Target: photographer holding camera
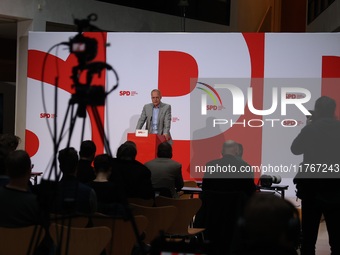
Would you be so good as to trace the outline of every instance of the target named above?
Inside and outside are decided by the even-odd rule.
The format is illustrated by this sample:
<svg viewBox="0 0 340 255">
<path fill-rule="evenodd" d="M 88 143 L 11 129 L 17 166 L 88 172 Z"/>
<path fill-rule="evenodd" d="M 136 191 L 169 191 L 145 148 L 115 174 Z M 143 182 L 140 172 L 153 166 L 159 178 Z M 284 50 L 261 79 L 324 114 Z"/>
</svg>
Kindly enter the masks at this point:
<svg viewBox="0 0 340 255">
<path fill-rule="evenodd" d="M 326 96 L 322 96 L 316 100 L 313 117 L 308 119 L 307 124 L 301 131 L 299 135 L 295 138 L 291 146 L 292 154 L 299 155 L 303 154 L 303 161 L 300 165 L 299 171 L 294 180 L 297 190 L 297 196 L 301 199 L 302 211 L 302 240 L 301 255 L 315 255 L 315 246 L 318 235 L 318 230 L 322 214 L 323 214 L 326 222 L 331 250 L 332 255 L 340 255 L 340 217 L 340 173 L 339 169 L 340 165 L 340 122 L 335 117 L 336 101 Z"/>
</svg>

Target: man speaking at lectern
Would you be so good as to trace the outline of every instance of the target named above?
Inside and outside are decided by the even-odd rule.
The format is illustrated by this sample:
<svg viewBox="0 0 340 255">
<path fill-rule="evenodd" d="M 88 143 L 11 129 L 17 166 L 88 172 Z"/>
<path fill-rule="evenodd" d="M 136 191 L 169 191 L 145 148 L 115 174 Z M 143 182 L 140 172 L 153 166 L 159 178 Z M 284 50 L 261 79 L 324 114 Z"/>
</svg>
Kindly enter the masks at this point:
<svg viewBox="0 0 340 255">
<path fill-rule="evenodd" d="M 155 134 L 164 135 L 167 141 L 171 140 L 170 130 L 171 122 L 171 105 L 167 104 L 161 102 L 161 97 L 162 99 L 161 92 L 157 89 L 153 89 L 151 92 L 151 97 L 152 103 L 144 105 L 142 112 L 137 124 L 136 129 L 141 129 L 146 122 L 146 128 L 150 134 Z"/>
</svg>

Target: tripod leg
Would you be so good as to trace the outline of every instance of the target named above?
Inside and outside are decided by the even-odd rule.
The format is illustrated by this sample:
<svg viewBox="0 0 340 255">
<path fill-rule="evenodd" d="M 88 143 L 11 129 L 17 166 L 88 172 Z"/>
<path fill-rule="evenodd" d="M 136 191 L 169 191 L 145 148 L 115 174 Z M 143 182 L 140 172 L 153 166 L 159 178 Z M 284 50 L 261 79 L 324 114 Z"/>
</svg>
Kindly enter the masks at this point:
<svg viewBox="0 0 340 255">
<path fill-rule="evenodd" d="M 50 180 L 52 175 L 54 172 L 55 180 L 59 180 L 60 174 L 58 176 L 57 171 L 57 158 L 56 156 L 58 152 L 60 143 L 62 139 L 64 130 L 66 125 L 66 123 L 71 107 L 71 105 L 73 109 L 73 105 L 69 102 L 66 112 L 61 129 L 59 136 L 59 139 L 58 137 L 56 133 L 57 133 L 57 130 L 55 130 L 54 141 L 54 157 L 53 162 L 50 168 L 48 175 L 48 180 Z"/>
<path fill-rule="evenodd" d="M 70 147 L 71 138 L 73 134 L 74 129 L 77 118 L 77 114 L 74 114 L 74 106 L 72 106 L 72 109 L 70 119 L 70 124 L 69 137 L 68 139 L 67 148 Z"/>
<path fill-rule="evenodd" d="M 80 145 L 82 142 L 83 140 L 84 142 L 84 137 L 85 129 L 86 115 L 83 119 L 82 129 L 81 136 Z"/>
<path fill-rule="evenodd" d="M 107 154 L 111 156 L 112 158 L 111 148 L 110 150 L 109 142 L 105 134 L 104 127 L 104 126 L 100 118 L 97 107 L 95 106 L 91 106 L 92 111 L 95 119 L 95 122 L 97 126 L 99 133 L 104 144 L 105 152 L 106 150 Z"/>
</svg>

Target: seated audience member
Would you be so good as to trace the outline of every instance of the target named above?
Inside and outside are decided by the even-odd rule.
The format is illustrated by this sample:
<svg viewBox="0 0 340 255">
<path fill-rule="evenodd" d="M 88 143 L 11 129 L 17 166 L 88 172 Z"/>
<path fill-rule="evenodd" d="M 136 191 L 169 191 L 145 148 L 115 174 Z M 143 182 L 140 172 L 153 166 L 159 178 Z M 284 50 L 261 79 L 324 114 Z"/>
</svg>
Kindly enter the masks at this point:
<svg viewBox="0 0 340 255">
<path fill-rule="evenodd" d="M 20 142 L 20 138 L 17 136 L 10 134 L 1 134 L 0 137 L 0 187 L 5 185 L 9 183 L 9 179 L 5 165 L 5 161 L 7 157 L 8 153 L 9 153 L 16 150 Z"/>
<path fill-rule="evenodd" d="M 203 178 L 202 183 L 202 188 L 203 192 L 208 190 L 226 192 L 233 192 L 237 191 L 242 192 L 249 197 L 256 191 L 256 186 L 255 188 L 253 173 L 245 173 L 244 171 L 240 171 L 241 167 L 245 167 L 249 166 L 245 161 L 238 158 L 240 155 L 238 154 L 239 150 L 238 143 L 232 140 L 228 140 L 223 144 L 222 151 L 222 158 L 216 159 L 211 161 L 206 164 L 207 168 L 212 167 L 218 166 L 222 168 L 225 167 L 226 169 L 231 168 L 235 169 L 238 171 L 222 172 L 217 171 L 212 173 L 206 172 Z"/>
<path fill-rule="evenodd" d="M 31 192 L 28 185 L 31 174 L 31 161 L 29 156 L 26 151 L 18 150 L 9 153 L 6 162 L 6 166 L 9 178 L 9 182 L 6 186 L 0 187 L 0 202 L 1 206 L 0 215 L 0 227 L 22 227 L 32 225 L 40 224 L 40 207 L 36 195 Z"/>
<path fill-rule="evenodd" d="M 296 250 L 300 240 L 300 224 L 298 212 L 294 206 L 288 201 L 274 195 L 257 193 L 250 199 L 245 208 L 244 216 L 240 218 L 236 228 L 237 236 L 232 254 L 236 255 L 297 255 Z"/>
<path fill-rule="evenodd" d="M 89 183 L 89 186 L 93 188 L 96 193 L 97 197 L 98 207 L 98 212 L 109 215 L 118 215 L 122 213 L 122 205 L 123 201 L 121 197 L 120 191 L 116 185 L 112 182 L 109 182 L 109 178 L 111 174 L 112 170 L 112 158 L 107 154 L 97 155 L 94 159 L 94 165 L 96 176 L 94 180 Z"/>
<path fill-rule="evenodd" d="M 86 140 L 81 143 L 81 145 L 79 153 L 80 158 L 78 163 L 77 172 L 77 177 L 79 181 L 83 183 L 87 183 L 95 179 L 95 174 L 93 166 L 92 168 L 92 163 L 94 159 L 96 151 L 96 147 L 95 143 L 91 140 Z"/>
<path fill-rule="evenodd" d="M 213 249 L 212 254 L 229 254 L 231 247 L 231 243 L 234 236 L 234 227 L 238 217 L 242 214 L 246 201 L 255 193 L 256 189 L 254 181 L 253 174 L 245 173 L 241 171 L 242 167 L 249 166 L 246 162 L 237 158 L 238 146 L 235 141 L 229 140 L 223 143 L 222 150 L 222 157 L 208 162 L 206 165 L 207 169 L 211 168 L 226 169 L 231 168 L 235 170 L 228 172 L 224 171 L 206 172 L 202 181 L 202 192 L 201 197 L 202 201 L 202 205 L 195 218 L 195 227 L 201 227 L 205 228 L 205 236 L 212 244 Z M 224 231 L 220 232 L 221 228 Z"/>
<path fill-rule="evenodd" d="M 112 173 L 110 177 L 110 181 L 114 182 L 120 189 L 123 194 L 128 198 L 138 198 L 147 199 L 154 198 L 154 193 L 151 181 L 151 173 L 149 169 L 141 163 L 135 159 L 137 153 L 136 146 L 130 142 L 126 142 L 120 146 L 117 151 L 117 158 L 113 159 L 113 169 Z"/>
<path fill-rule="evenodd" d="M 74 148 L 65 148 L 59 152 L 58 158 L 59 164 L 60 169 L 63 175 L 57 187 L 57 193 L 55 207 L 51 210 L 56 213 L 67 213 L 71 214 L 75 213 L 84 214 L 91 214 L 97 210 L 97 200 L 96 195 L 93 189 L 86 185 L 80 182 L 76 177 L 76 173 L 78 161 L 78 157 L 77 152 Z"/>
<path fill-rule="evenodd" d="M 157 152 L 157 158 L 154 159 L 145 163 L 145 165 L 151 172 L 151 178 L 152 184 L 154 189 L 160 191 L 160 195 L 163 195 L 161 191 L 163 189 L 170 191 L 170 197 L 178 198 L 178 194 L 177 191 L 180 191 L 184 184 L 182 174 L 182 165 L 179 163 L 171 159 L 172 157 L 172 147 L 168 142 L 159 144 Z"/>
</svg>

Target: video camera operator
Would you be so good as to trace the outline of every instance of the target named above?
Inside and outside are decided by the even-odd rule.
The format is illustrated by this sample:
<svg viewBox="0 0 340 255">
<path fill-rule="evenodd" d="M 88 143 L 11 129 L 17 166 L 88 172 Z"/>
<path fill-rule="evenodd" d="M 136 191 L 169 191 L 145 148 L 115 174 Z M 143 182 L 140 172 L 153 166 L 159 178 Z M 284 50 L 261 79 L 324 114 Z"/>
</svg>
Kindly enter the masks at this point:
<svg viewBox="0 0 340 255">
<path fill-rule="evenodd" d="M 331 247 L 331 255 L 340 255 L 340 217 L 340 168 L 340 121 L 336 120 L 335 115 L 336 104 L 335 100 L 326 96 L 322 96 L 316 100 L 313 117 L 308 119 L 307 124 L 293 142 L 291 146 L 292 154 L 299 155 L 303 154 L 303 161 L 300 165 L 299 171 L 294 180 L 297 190 L 297 196 L 301 199 L 302 211 L 302 240 L 301 255 L 315 255 L 315 246 L 317 239 L 319 226 L 322 214 L 323 214 L 326 222 L 329 239 L 329 243 Z"/>
</svg>

